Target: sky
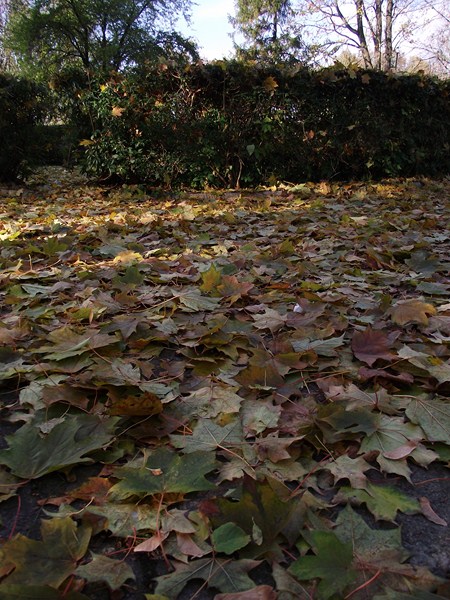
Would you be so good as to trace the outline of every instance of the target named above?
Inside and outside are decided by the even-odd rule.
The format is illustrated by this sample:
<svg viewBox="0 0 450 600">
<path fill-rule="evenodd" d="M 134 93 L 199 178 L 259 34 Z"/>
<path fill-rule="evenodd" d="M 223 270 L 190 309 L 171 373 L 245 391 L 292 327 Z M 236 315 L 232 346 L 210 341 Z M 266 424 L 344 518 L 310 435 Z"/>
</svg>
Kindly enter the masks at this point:
<svg viewBox="0 0 450 600">
<path fill-rule="evenodd" d="M 230 35 L 233 31 L 233 27 L 228 20 L 228 15 L 234 14 L 234 0 L 195 0 L 196 5 L 192 6 L 192 13 L 191 26 L 187 26 L 184 22 L 179 24 L 180 32 L 197 40 L 200 50 L 200 56 L 206 60 L 220 59 L 226 57 L 230 57 L 233 51 L 233 42 Z"/>
</svg>

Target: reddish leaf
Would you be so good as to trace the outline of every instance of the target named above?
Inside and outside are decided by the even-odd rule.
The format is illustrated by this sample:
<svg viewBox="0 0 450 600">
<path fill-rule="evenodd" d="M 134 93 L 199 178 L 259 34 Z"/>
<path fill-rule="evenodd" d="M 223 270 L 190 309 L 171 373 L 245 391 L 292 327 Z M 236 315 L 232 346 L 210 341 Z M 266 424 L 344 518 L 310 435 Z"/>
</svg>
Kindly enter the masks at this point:
<svg viewBox="0 0 450 600">
<path fill-rule="evenodd" d="M 352 348 L 354 356 L 371 367 L 379 358 L 390 362 L 391 361 L 396 358 L 396 355 L 390 351 L 392 344 L 392 339 L 382 332 L 368 327 L 367 329 L 361 332 L 356 331 L 353 336 L 352 341 Z"/>
</svg>

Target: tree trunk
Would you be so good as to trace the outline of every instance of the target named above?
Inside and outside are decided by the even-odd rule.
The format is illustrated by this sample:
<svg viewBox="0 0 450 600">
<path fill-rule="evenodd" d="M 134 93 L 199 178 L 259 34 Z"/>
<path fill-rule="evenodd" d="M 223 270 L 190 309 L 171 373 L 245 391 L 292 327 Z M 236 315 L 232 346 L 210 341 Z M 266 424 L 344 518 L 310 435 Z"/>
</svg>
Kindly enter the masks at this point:
<svg viewBox="0 0 450 600">
<path fill-rule="evenodd" d="M 364 63 L 365 68 L 373 68 L 373 64 L 371 59 L 370 52 L 368 47 L 364 29 L 364 23 L 363 19 L 364 13 L 364 0 L 355 0 L 356 11 L 357 21 L 357 35 L 360 49 Z"/>
<path fill-rule="evenodd" d="M 374 65 L 375 69 L 380 70 L 382 69 L 382 56 L 383 34 L 383 19 L 382 8 L 383 0 L 375 0 L 375 6 L 374 4 L 375 14 L 375 26 L 373 38 L 374 46 Z"/>
<path fill-rule="evenodd" d="M 395 66 L 392 35 L 393 35 L 393 20 L 394 4 L 394 0 L 387 0 L 386 8 L 385 23 L 385 39 L 384 46 L 385 44 L 384 61 L 384 70 L 388 72 L 392 70 Z"/>
</svg>

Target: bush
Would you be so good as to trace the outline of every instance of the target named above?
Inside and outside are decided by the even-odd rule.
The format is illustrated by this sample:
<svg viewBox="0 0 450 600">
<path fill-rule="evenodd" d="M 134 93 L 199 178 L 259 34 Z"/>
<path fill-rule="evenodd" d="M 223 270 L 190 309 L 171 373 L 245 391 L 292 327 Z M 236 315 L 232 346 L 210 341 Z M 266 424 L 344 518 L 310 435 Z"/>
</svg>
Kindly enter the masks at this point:
<svg viewBox="0 0 450 600">
<path fill-rule="evenodd" d="M 36 125 L 44 121 L 47 109 L 45 88 L 25 79 L 19 79 L 7 74 L 0 74 L 0 180 L 6 181 L 13 180 L 24 174 L 27 166 L 36 162 L 42 148 L 42 141 L 36 129 Z"/>
<path fill-rule="evenodd" d="M 91 140 L 86 140 L 85 167 L 90 174 L 102 177 L 118 177 L 124 180 L 170 185 L 234 187 L 241 185 L 254 186 L 279 180 L 297 183 L 305 180 L 375 178 L 390 176 L 442 175 L 450 172 L 449 144 L 450 134 L 449 82 L 416 75 L 400 76 L 362 70 L 284 71 L 247 65 L 235 62 L 222 62 L 181 69 L 174 66 L 160 65 L 124 78 L 120 77 L 93 85 L 83 96 L 82 104 L 95 129 Z"/>
</svg>

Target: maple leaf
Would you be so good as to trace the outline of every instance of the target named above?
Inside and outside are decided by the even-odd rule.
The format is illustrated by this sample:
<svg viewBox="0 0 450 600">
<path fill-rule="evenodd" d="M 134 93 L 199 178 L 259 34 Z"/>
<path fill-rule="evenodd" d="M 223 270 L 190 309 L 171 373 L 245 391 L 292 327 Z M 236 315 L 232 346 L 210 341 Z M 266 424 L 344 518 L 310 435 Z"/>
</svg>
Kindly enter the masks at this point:
<svg viewBox="0 0 450 600">
<path fill-rule="evenodd" d="M 95 330 L 84 335 L 78 334 L 69 327 L 62 327 L 53 331 L 48 335 L 48 339 L 54 343 L 54 345 L 48 346 L 42 346 L 34 351 L 47 355 L 44 357 L 48 360 L 60 361 L 83 354 L 93 349 L 103 348 L 117 343 L 118 339 L 114 336 L 98 333 Z"/>
<path fill-rule="evenodd" d="M 396 355 L 389 350 L 392 344 L 391 340 L 387 335 L 380 331 L 374 330 L 370 327 L 365 330 L 360 332 L 356 331 L 353 335 L 352 342 L 352 349 L 354 354 L 357 358 L 371 367 L 379 358 L 387 361 L 391 361 L 396 358 Z"/>
<path fill-rule="evenodd" d="M 239 419 L 235 419 L 223 426 L 210 419 L 200 419 L 193 430 L 192 435 L 173 435 L 169 437 L 175 447 L 183 449 L 183 452 L 187 454 L 200 450 L 204 452 L 210 452 L 220 448 L 230 448 L 239 447 L 243 441 L 242 427 Z"/>
<path fill-rule="evenodd" d="M 216 467 L 215 459 L 213 453 L 197 451 L 181 456 L 167 448 L 160 448 L 149 455 L 144 465 L 137 467 L 119 467 L 114 472 L 115 476 L 121 480 L 110 489 L 111 498 L 122 500 L 134 496 L 144 497 L 148 495 L 170 493 L 186 493 L 194 491 L 206 490 L 214 488 L 213 484 L 206 480 L 204 476 Z"/>
<path fill-rule="evenodd" d="M 287 315 L 282 315 L 275 310 L 270 308 L 266 307 L 263 314 L 257 314 L 253 316 L 254 321 L 256 329 L 269 329 L 272 333 L 283 327 L 287 319 Z"/>
<path fill-rule="evenodd" d="M 35 585 L 46 585 L 57 587 L 76 570 L 77 562 L 86 553 L 91 534 L 91 528 L 84 526 L 77 527 L 76 523 L 69 517 L 41 521 L 41 541 L 30 539 L 20 534 L 5 543 L 0 552 L 0 556 L 4 561 L 14 565 L 14 571 L 3 581 L 8 584 Z"/>
<path fill-rule="evenodd" d="M 191 289 L 184 292 L 179 297 L 179 301 L 182 307 L 185 312 L 197 312 L 203 310 L 211 311 L 217 308 L 219 303 L 220 299 L 213 298 L 202 296 L 199 290 L 195 289 Z"/>
<path fill-rule="evenodd" d="M 411 300 L 400 304 L 398 304 L 391 309 L 391 317 L 394 323 L 402 326 L 411 323 L 417 323 L 425 326 L 428 325 L 428 315 L 436 315 L 436 310 L 433 305 L 417 300 Z"/>
<path fill-rule="evenodd" d="M 349 584 L 354 582 L 357 572 L 352 568 L 353 558 L 353 552 L 352 543 L 342 542 L 332 531 L 314 531 L 303 534 L 314 550 L 315 556 L 306 555 L 299 558 L 287 570 L 300 580 L 320 579 L 318 590 L 320 599 L 327 600 L 335 595 L 343 592 Z"/>
<path fill-rule="evenodd" d="M 348 487 L 344 487 L 340 488 L 338 494 L 333 498 L 333 502 L 339 503 L 349 501 L 358 505 L 364 503 L 377 520 L 384 520 L 394 522 L 398 511 L 408 514 L 416 514 L 420 512 L 419 502 L 415 499 L 397 489 L 388 486 L 369 484 L 363 489 L 356 489 Z"/>
<path fill-rule="evenodd" d="M 324 470 L 328 470 L 333 475 L 335 483 L 343 479 L 348 479 L 352 487 L 356 489 L 367 489 L 368 485 L 368 481 L 364 473 L 373 467 L 362 458 L 363 457 L 352 458 L 346 455 L 341 455 L 322 467 Z"/>
<path fill-rule="evenodd" d="M 157 510 L 148 505 L 144 504 L 129 503 L 123 502 L 119 504 L 112 501 L 112 497 L 110 497 L 108 503 L 97 506 L 90 504 L 84 509 L 83 513 L 97 515 L 104 518 L 104 529 L 109 531 L 115 536 L 124 538 L 134 536 L 137 532 L 151 530 L 155 531 L 158 525 L 159 517 Z"/>
<path fill-rule="evenodd" d="M 305 352 L 312 350 L 320 356 L 332 357 L 337 356 L 336 348 L 338 348 L 344 345 L 344 333 L 342 336 L 333 338 L 314 340 L 307 339 L 295 340 L 291 344 L 296 352 Z"/>
<path fill-rule="evenodd" d="M 238 387 L 234 387 L 215 384 L 211 381 L 207 387 L 202 387 L 190 393 L 181 400 L 189 409 L 190 414 L 205 418 L 213 418 L 223 414 L 238 413 L 243 399 L 236 394 Z"/>
<path fill-rule="evenodd" d="M 388 569 L 391 568 L 396 569 L 398 565 L 408 558 L 409 554 L 402 546 L 401 533 L 400 528 L 383 530 L 384 529 L 372 529 L 359 514 L 354 511 L 348 504 L 339 514 L 336 520 L 336 525 L 334 532 L 342 542 L 352 544 L 355 557 L 363 564 L 373 565 L 375 569 L 382 568 Z"/>
<path fill-rule="evenodd" d="M 187 564 L 179 563 L 175 563 L 175 572 L 155 578 L 157 582 L 155 593 L 170 598 L 176 599 L 187 583 L 194 579 L 200 579 L 206 581 L 209 587 L 214 588 L 226 593 L 232 593 L 246 590 L 254 588 L 255 584 L 249 577 L 247 573 L 259 565 L 261 561 L 249 560 L 226 560 L 211 558 L 195 560 Z"/>
<path fill-rule="evenodd" d="M 14 435 L 5 437 L 10 447 L 0 451 L 0 463 L 9 467 L 13 474 L 24 479 L 32 479 L 40 477 L 45 474 L 80 463 L 92 461 L 86 455 L 110 443 L 113 438 L 115 427 L 119 419 L 110 417 L 107 421 L 95 415 L 84 414 L 74 415 L 67 415 L 43 436 L 38 428 L 46 423 L 46 411 L 39 411 L 33 420 L 22 426 Z"/>
<path fill-rule="evenodd" d="M 116 255 L 113 260 L 113 264 L 118 265 L 122 265 L 126 266 L 135 264 L 143 261 L 143 256 L 139 253 L 129 250 L 123 250 Z"/>
<path fill-rule="evenodd" d="M 230 303 L 234 303 L 241 298 L 248 295 L 251 290 L 255 287 L 253 283 L 244 281 L 240 281 L 235 275 L 223 275 L 220 285 L 218 285 L 217 290 L 221 296 L 229 298 Z"/>
<path fill-rule="evenodd" d="M 450 403 L 444 398 L 427 399 L 422 397 L 412 398 L 406 408 L 405 414 L 412 422 L 420 426 L 425 433 L 428 441 L 433 442 L 442 441 L 450 446 Z"/>
<path fill-rule="evenodd" d="M 207 514 L 216 528 L 227 523 L 233 523 L 242 529 L 251 538 L 251 542 L 240 551 L 240 556 L 254 558 L 266 555 L 274 556 L 281 553 L 279 546 L 280 539 L 284 538 L 293 543 L 298 535 L 298 528 L 303 519 L 304 508 L 295 500 L 288 500 L 284 501 L 280 499 L 276 481 L 267 482 L 258 482 L 245 476 L 241 496 L 237 502 L 222 498 L 218 499 L 211 503 L 202 505 L 201 510 Z"/>
<path fill-rule="evenodd" d="M 207 293 L 217 293 L 218 287 L 222 280 L 222 271 L 216 268 L 215 264 L 212 262 L 208 270 L 201 273 L 202 280 L 202 284 L 200 287 L 200 291 Z"/>
<path fill-rule="evenodd" d="M 80 577 L 89 582 L 105 582 L 111 590 L 118 590 L 128 579 L 136 579 L 131 567 L 121 560 L 112 559 L 106 556 L 91 553 L 92 560 L 91 561 L 78 567 L 75 572 L 75 575 Z"/>
</svg>

